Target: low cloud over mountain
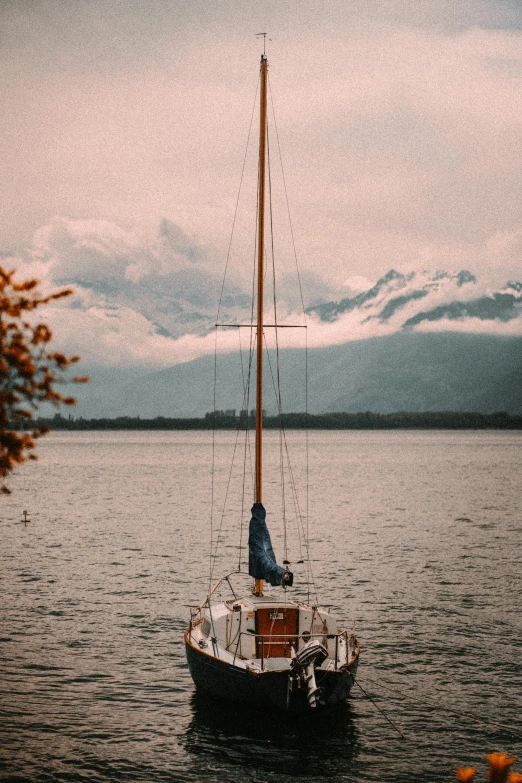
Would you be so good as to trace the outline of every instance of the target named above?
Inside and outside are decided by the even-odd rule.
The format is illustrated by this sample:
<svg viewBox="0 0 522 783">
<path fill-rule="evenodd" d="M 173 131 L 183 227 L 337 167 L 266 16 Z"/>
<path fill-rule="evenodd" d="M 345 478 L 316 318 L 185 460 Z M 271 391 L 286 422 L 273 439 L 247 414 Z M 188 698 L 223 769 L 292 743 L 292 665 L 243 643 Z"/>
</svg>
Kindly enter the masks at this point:
<svg viewBox="0 0 522 783">
<path fill-rule="evenodd" d="M 19 276 L 35 275 L 46 289 L 72 285 L 75 296 L 49 307 L 46 314 L 61 348 L 82 355 L 82 367 L 91 374 L 93 382 L 80 391 L 79 415 L 203 415 L 211 406 L 213 350 L 224 355 L 223 407 L 242 407 L 233 390 L 243 388 L 238 361 L 249 354 L 250 330 L 219 329 L 216 342 L 216 303 L 222 289 L 219 323 L 249 323 L 252 314 L 251 283 L 236 273 L 228 276 L 225 287 L 217 270 L 223 266 L 208 248 L 198 245 L 176 225 L 164 220 L 153 237 L 138 235 L 106 221 L 77 221 L 58 219 L 39 231 L 28 256 L 3 262 L 17 268 Z M 375 282 L 359 277 L 345 282 L 345 296 L 332 297 L 329 285 L 304 277 L 315 298 L 306 309 L 306 340 L 310 352 L 310 366 L 319 368 L 311 375 L 310 400 L 312 410 L 419 410 L 440 408 L 519 410 L 520 368 L 517 364 L 522 334 L 522 282 L 512 279 L 497 287 L 470 271 L 391 271 Z M 302 328 L 280 330 L 279 347 L 289 383 L 302 388 L 300 367 L 305 332 Z M 288 275 L 275 278 L 278 291 L 278 323 L 304 326 L 303 314 L 296 313 L 295 300 L 296 279 Z M 299 392 L 287 393 L 286 409 L 300 409 Z M 273 328 L 265 330 L 268 347 L 274 348 Z M 267 323 L 274 323 L 275 314 L 267 312 Z"/>
<path fill-rule="evenodd" d="M 63 348 L 81 355 L 85 363 L 92 366 L 161 367 L 182 363 L 214 352 L 217 302 L 222 288 L 223 263 L 210 249 L 197 244 L 173 222 L 163 221 L 154 236 L 139 235 L 107 221 L 77 221 L 61 218 L 40 229 L 26 258 L 9 260 L 5 263 L 18 268 L 19 275 L 36 275 L 46 288 L 71 284 L 75 296 L 53 307 L 48 317 Z M 407 331 L 452 331 L 506 335 L 522 335 L 522 282 L 508 279 L 503 285 L 494 285 L 470 271 L 391 271 L 375 282 L 359 278 L 345 282 L 345 296 L 333 297 L 330 285 L 305 275 L 303 280 L 308 329 L 308 347 L 324 347 Z M 222 294 L 219 323 L 249 322 L 252 310 L 251 283 L 240 272 L 229 273 Z M 304 322 L 296 307 L 297 280 L 292 274 L 276 277 L 279 322 L 286 325 Z M 238 330 L 221 330 L 217 348 L 220 353 L 239 350 Z M 303 330 L 285 329 L 280 338 L 283 349 L 303 346 Z M 273 323 L 274 313 L 267 313 L 267 320 Z"/>
</svg>

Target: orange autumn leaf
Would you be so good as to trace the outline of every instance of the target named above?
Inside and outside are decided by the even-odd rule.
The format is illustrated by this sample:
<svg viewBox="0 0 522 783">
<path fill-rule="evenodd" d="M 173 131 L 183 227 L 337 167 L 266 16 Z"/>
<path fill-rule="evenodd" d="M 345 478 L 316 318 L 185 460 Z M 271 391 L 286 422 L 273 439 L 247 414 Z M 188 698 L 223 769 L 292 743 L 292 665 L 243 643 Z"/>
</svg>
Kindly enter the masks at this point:
<svg viewBox="0 0 522 783">
<path fill-rule="evenodd" d="M 38 281 L 33 279 L 19 283 L 14 281 L 14 273 L 0 268 L 0 479 L 5 479 L 18 464 L 38 458 L 33 452 L 36 440 L 47 432 L 46 427 L 34 428 L 31 433 L 20 431 L 18 427 L 31 420 L 34 412 L 43 403 L 72 405 L 77 401 L 72 397 L 63 395 L 55 388 L 55 384 L 66 383 L 65 371 L 79 360 L 78 356 L 69 357 L 58 351 L 49 352 L 47 347 L 52 340 L 52 332 L 46 324 L 41 323 L 34 325 L 24 317 L 46 303 L 72 295 L 72 289 L 66 289 L 42 296 L 37 291 Z M 10 493 L 5 484 L 0 484 L 0 493 Z M 85 383 L 88 378 L 76 377 L 71 381 Z"/>
<path fill-rule="evenodd" d="M 516 757 L 509 757 L 508 754 L 495 752 L 485 756 L 489 764 L 489 772 L 488 779 L 490 783 L 508 783 L 508 775 L 509 769 L 516 760 Z"/>
<path fill-rule="evenodd" d="M 455 769 L 455 772 L 457 779 L 460 783 L 469 783 L 474 780 L 476 769 L 472 767 L 468 767 L 464 768 L 459 768 Z"/>
</svg>

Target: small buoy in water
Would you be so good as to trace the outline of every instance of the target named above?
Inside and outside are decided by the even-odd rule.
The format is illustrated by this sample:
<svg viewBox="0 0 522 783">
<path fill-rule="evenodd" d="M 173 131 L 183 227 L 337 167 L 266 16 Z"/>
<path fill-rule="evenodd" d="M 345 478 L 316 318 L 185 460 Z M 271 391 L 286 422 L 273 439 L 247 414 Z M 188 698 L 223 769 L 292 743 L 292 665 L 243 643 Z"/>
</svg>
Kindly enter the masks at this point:
<svg viewBox="0 0 522 783">
<path fill-rule="evenodd" d="M 26 524 L 32 521 L 31 520 L 27 518 L 27 516 L 28 512 L 25 510 L 23 511 L 24 517 L 25 518 L 21 520 L 21 524 L 22 522 L 24 525 L 28 525 Z"/>
</svg>

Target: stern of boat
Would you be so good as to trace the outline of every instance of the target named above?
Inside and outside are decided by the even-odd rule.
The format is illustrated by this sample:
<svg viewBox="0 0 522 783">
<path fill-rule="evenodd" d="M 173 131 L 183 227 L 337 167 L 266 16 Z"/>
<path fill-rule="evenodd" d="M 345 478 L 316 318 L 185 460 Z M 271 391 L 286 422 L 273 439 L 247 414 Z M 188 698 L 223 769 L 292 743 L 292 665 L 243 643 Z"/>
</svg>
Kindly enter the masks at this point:
<svg viewBox="0 0 522 783">
<path fill-rule="evenodd" d="M 185 634 L 187 660 L 192 677 L 197 687 L 229 700 L 258 706 L 273 707 L 292 712 L 305 712 L 345 702 L 355 681 L 360 651 L 355 635 L 339 628 L 333 615 L 323 609 L 282 597 L 248 595 L 214 603 L 208 599 L 195 610 Z"/>
</svg>

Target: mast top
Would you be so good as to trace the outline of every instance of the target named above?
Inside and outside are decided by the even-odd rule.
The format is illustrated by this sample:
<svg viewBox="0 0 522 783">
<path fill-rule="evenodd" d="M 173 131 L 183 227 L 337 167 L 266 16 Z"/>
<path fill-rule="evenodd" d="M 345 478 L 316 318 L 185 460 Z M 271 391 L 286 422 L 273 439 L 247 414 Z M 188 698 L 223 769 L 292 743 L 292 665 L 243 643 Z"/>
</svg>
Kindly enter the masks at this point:
<svg viewBox="0 0 522 783">
<path fill-rule="evenodd" d="M 256 37 L 259 37 L 263 36 L 263 52 L 261 58 L 262 60 L 266 60 L 266 41 L 267 33 L 263 32 L 261 33 L 256 34 Z"/>
</svg>

